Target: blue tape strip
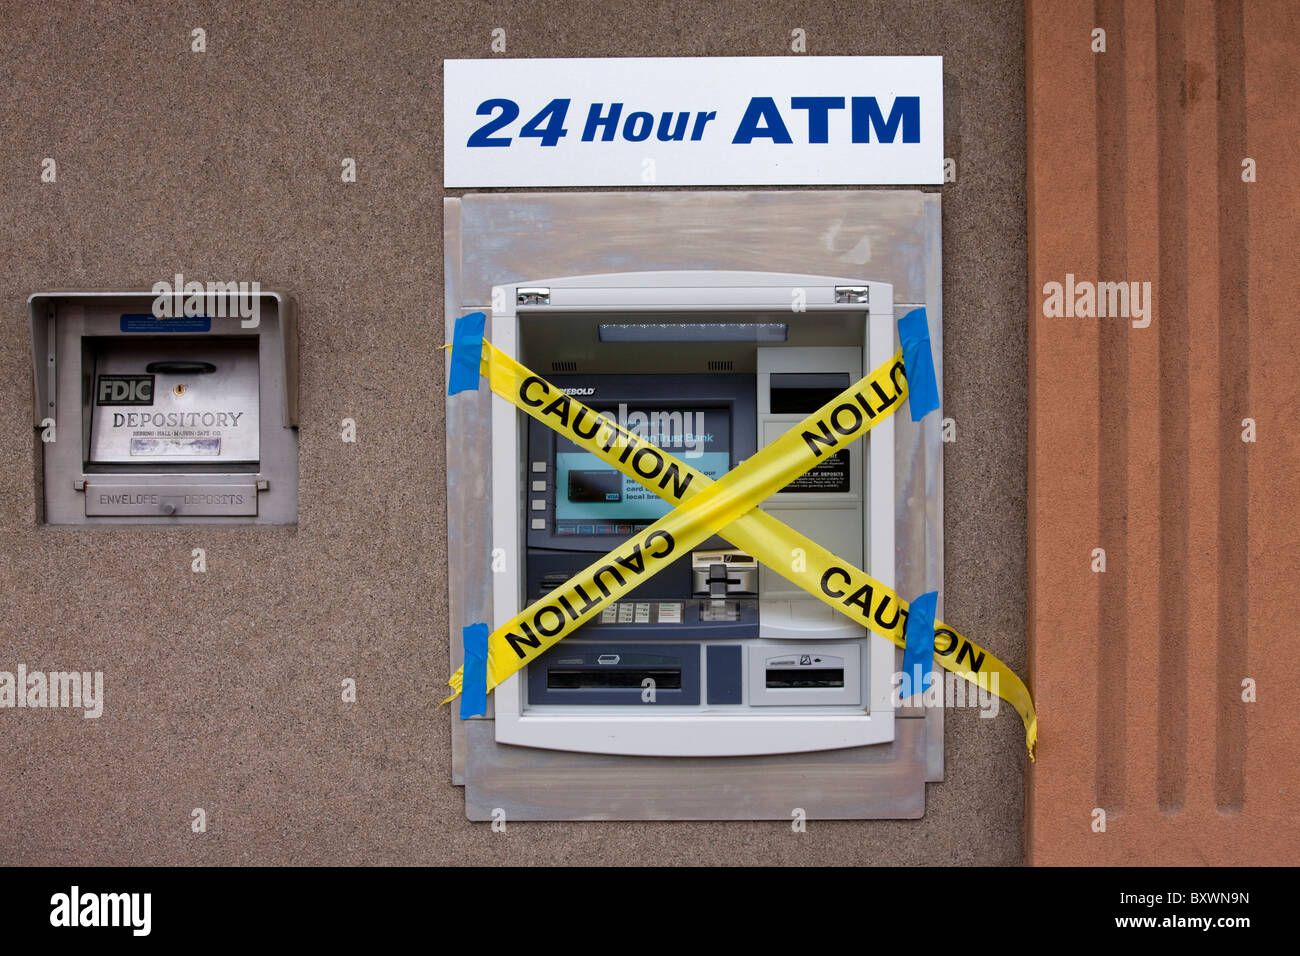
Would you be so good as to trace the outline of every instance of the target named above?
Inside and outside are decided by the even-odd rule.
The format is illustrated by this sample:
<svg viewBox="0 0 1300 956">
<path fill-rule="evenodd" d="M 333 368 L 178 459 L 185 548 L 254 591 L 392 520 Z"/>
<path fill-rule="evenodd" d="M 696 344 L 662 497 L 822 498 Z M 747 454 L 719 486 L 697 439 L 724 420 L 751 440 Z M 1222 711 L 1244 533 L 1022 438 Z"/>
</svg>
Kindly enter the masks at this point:
<svg viewBox="0 0 1300 956">
<path fill-rule="evenodd" d="M 462 635 L 464 654 L 460 710 L 459 717 L 464 718 L 486 714 L 487 676 L 487 661 L 489 630 L 486 623 L 476 623 L 463 627 Z"/>
<path fill-rule="evenodd" d="M 926 309 L 922 307 L 914 309 L 899 320 L 898 326 L 909 392 L 909 403 L 912 422 L 919 421 L 929 412 L 940 408 L 937 384 L 929 335 Z"/>
<path fill-rule="evenodd" d="M 486 318 L 485 312 L 476 312 L 457 318 L 454 328 L 451 355 L 451 365 L 448 395 L 454 395 L 462 391 L 477 390 L 479 384 L 482 347 Z"/>
<path fill-rule="evenodd" d="M 905 628 L 905 645 L 903 659 L 903 678 L 901 688 L 901 696 L 905 699 L 923 691 L 929 684 L 932 678 L 935 637 L 934 630 L 937 602 L 937 590 L 918 596 L 910 605 Z"/>
</svg>

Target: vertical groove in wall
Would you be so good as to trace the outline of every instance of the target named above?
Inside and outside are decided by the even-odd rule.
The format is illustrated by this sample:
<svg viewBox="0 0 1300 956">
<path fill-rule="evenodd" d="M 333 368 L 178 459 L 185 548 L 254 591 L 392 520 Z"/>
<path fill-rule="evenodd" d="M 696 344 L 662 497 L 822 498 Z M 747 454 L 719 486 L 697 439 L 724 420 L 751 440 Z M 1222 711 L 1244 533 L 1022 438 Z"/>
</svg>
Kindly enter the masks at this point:
<svg viewBox="0 0 1300 956">
<path fill-rule="evenodd" d="M 1127 518 L 1128 512 L 1128 403 L 1114 398 L 1128 395 L 1130 323 L 1103 319 L 1099 321 L 1099 477 L 1099 546 L 1106 550 L 1106 574 L 1100 574 L 1098 620 L 1100 651 L 1097 656 L 1097 803 L 1111 813 L 1123 809 L 1125 786 L 1126 726 L 1125 694 L 1128 656 Z M 1095 0 L 1095 22 L 1107 32 L 1107 52 L 1097 58 L 1096 93 L 1099 276 L 1085 278 L 1100 281 L 1126 281 L 1127 257 L 1126 187 L 1127 143 L 1126 71 L 1122 0 Z"/>
<path fill-rule="evenodd" d="M 1244 802 L 1246 742 L 1246 705 L 1242 702 L 1240 681 L 1247 671 L 1248 549 L 1241 544 L 1248 541 L 1248 444 L 1241 441 L 1241 420 L 1249 415 L 1249 393 L 1248 209 L 1241 163 L 1247 155 L 1244 41 L 1244 12 L 1241 0 L 1218 0 L 1216 7 L 1216 69 L 1219 81 L 1217 111 L 1218 140 L 1219 364 L 1222 397 L 1221 450 L 1218 462 L 1218 551 L 1219 555 L 1215 767 L 1215 806 L 1223 813 L 1240 813 Z"/>
<path fill-rule="evenodd" d="M 1189 525 L 1189 364 L 1190 342 L 1188 316 L 1188 173 L 1186 161 L 1186 67 L 1183 0 L 1162 0 L 1156 7 L 1158 196 L 1159 257 L 1156 323 L 1160 354 L 1159 408 L 1160 436 L 1159 522 L 1160 526 L 1159 612 L 1160 616 L 1158 672 L 1154 677 L 1158 697 L 1156 795 L 1161 812 L 1176 813 L 1184 806 L 1187 781 L 1188 699 L 1187 675 L 1189 594 L 1187 576 Z"/>
<path fill-rule="evenodd" d="M 1293 781 L 1300 730 L 1289 695 L 1267 689 L 1283 677 L 1265 643 L 1283 643 L 1300 614 L 1300 557 L 1290 545 L 1300 536 L 1300 481 L 1291 421 L 1300 398 L 1300 353 L 1284 346 L 1294 324 L 1286 310 L 1300 298 L 1300 273 L 1291 263 L 1300 244 L 1300 178 L 1288 174 L 1300 143 L 1300 73 L 1295 68 L 1300 6 L 1295 0 L 1031 0 L 1027 23 L 1030 273 L 1038 284 L 1074 271 L 1077 281 L 1153 281 L 1152 326 L 1121 333 L 1119 318 L 1052 320 L 1031 300 L 1030 670 L 1045 727 L 1026 810 L 1030 861 L 1038 865 L 1219 865 L 1300 861 Z M 1108 573 L 1069 578 L 1052 570 L 1105 546 Z M 1081 824 L 1097 807 L 1121 813 L 1103 835 Z M 1108 50 L 1083 56 L 1081 38 L 1104 28 Z M 1259 443 L 1242 443 L 1243 418 L 1259 422 Z M 1242 183 L 1243 159 L 1259 162 L 1258 182 Z M 1260 681 L 1258 700 L 1241 701 L 1244 678 Z M 1120 458 L 1119 428 L 1127 432 L 1128 458 Z M 1089 787 L 1084 771 L 1095 764 L 1097 783 Z M 1115 353 L 1123 333 L 1128 356 Z"/>
</svg>

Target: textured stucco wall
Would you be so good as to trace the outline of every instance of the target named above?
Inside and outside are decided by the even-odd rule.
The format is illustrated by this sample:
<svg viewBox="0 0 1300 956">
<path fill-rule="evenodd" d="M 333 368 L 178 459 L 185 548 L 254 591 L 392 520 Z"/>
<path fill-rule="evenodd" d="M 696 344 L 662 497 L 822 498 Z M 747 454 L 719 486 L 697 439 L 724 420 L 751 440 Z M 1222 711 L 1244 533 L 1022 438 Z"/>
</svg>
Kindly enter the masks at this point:
<svg viewBox="0 0 1300 956">
<path fill-rule="evenodd" d="M 784 824 L 518 824 L 503 838 L 464 820 L 462 792 L 450 784 L 448 714 L 435 709 L 447 670 L 445 515 L 442 448 L 441 60 L 487 55 L 491 28 L 505 27 L 511 56 L 675 56 L 787 54 L 791 28 L 807 29 L 812 54 L 944 54 L 948 154 L 958 159 L 959 181 L 944 187 L 945 412 L 958 421 L 958 442 L 945 448 L 948 619 L 1014 666 L 1023 664 L 1026 429 L 1023 12 L 1019 4 L 954 2 L 732 5 L 559 3 L 485 11 L 468 4 L 7 4 L 0 42 L 0 488 L 0 580 L 5 608 L 0 667 L 104 670 L 107 704 L 98 721 L 59 711 L 0 711 L 0 863 L 442 863 L 446 862 L 1013 863 L 1022 859 L 1023 737 L 1014 713 L 987 722 L 968 709 L 949 713 L 947 781 L 929 788 L 927 816 L 915 822 L 817 824 L 795 837 Z M 250 279 L 297 294 L 301 311 L 301 521 L 295 530 L 72 529 L 36 526 L 26 295 L 48 288 L 146 288 L 178 271 L 197 278 Z M 188 53 L 191 28 L 207 30 L 207 53 Z M 191 548 L 207 548 L 209 572 L 190 572 Z M 359 703 L 340 702 L 340 680 L 357 679 Z M 57 159 L 57 183 L 39 182 L 41 158 Z M 357 159 L 358 182 L 340 183 L 341 158 Z M 358 443 L 339 441 L 342 418 L 357 420 Z M 194 807 L 207 810 L 208 833 L 189 832 Z"/>
</svg>

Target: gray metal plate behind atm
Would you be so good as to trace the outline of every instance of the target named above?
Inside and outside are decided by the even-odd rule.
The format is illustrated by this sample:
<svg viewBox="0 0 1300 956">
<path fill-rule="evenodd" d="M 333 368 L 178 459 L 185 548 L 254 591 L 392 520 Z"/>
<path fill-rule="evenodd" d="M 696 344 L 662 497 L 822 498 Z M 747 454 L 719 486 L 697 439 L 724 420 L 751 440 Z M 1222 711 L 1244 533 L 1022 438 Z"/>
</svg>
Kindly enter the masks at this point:
<svg viewBox="0 0 1300 956">
<path fill-rule="evenodd" d="M 540 277 L 647 269 L 785 270 L 820 275 L 860 274 L 894 284 L 896 315 L 925 304 L 936 346 L 942 343 L 941 196 L 910 190 L 645 191 L 641 192 L 473 194 L 444 200 L 445 342 L 457 317 L 479 309 L 490 312 L 492 285 Z M 451 719 L 453 783 L 465 784 L 469 816 L 513 803 L 492 803 L 525 766 L 546 773 L 548 810 L 534 810 L 534 819 L 762 818 L 761 809 L 788 820 L 780 780 L 816 765 L 823 779 L 846 781 L 826 803 L 828 817 L 916 817 L 923 811 L 923 781 L 943 778 L 943 708 L 900 710 L 896 741 L 859 760 L 857 750 L 768 758 L 716 758 L 738 775 L 713 777 L 716 786 L 739 787 L 755 765 L 770 766 L 774 793 L 769 801 L 766 775 L 760 792 L 729 803 L 714 796 L 708 805 L 663 783 L 667 758 L 636 758 L 530 750 L 494 742 L 491 697 L 487 719 Z M 943 589 L 943 477 L 938 415 L 913 424 L 907 416 L 896 416 L 896 588 L 905 595 Z M 482 553 L 490 547 L 491 497 L 487 481 L 492 392 L 481 388 L 447 403 L 448 553 Z M 492 577 L 488 561 L 449 562 L 450 667 L 454 671 L 462 662 L 461 624 L 491 619 Z M 600 794 L 610 809 L 583 816 L 572 810 L 579 793 Z M 702 766 L 704 758 L 678 759 L 680 768 Z M 603 793 L 609 787 L 631 790 L 638 798 Z M 528 809 L 516 806 L 515 820 L 528 818 Z M 920 753 L 919 778 L 909 755 Z M 570 776 L 600 768 L 591 778 Z"/>
<path fill-rule="evenodd" d="M 925 809 L 925 720 L 907 717 L 895 721 L 895 740 L 888 744 L 839 750 L 751 757 L 682 758 L 628 757 L 544 750 L 497 744 L 492 721 L 462 721 L 466 728 L 466 814 L 470 820 L 491 820 L 495 809 L 503 810 L 507 821 L 548 820 L 689 820 L 693 819 L 790 820 L 793 809 L 802 808 L 810 819 L 866 819 L 921 818 Z"/>
</svg>

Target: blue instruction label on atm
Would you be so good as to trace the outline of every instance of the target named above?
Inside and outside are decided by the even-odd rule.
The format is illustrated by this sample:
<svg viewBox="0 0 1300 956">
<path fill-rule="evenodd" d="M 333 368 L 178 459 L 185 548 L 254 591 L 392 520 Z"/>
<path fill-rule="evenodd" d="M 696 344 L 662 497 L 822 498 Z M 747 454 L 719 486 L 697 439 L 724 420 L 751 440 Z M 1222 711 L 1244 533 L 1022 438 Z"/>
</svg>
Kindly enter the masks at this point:
<svg viewBox="0 0 1300 956">
<path fill-rule="evenodd" d="M 167 332 L 178 333 L 209 332 L 211 328 L 211 318 L 207 316 L 189 316 L 159 319 L 149 312 L 141 314 L 121 314 L 120 331 L 124 333 L 154 333 Z"/>
</svg>

